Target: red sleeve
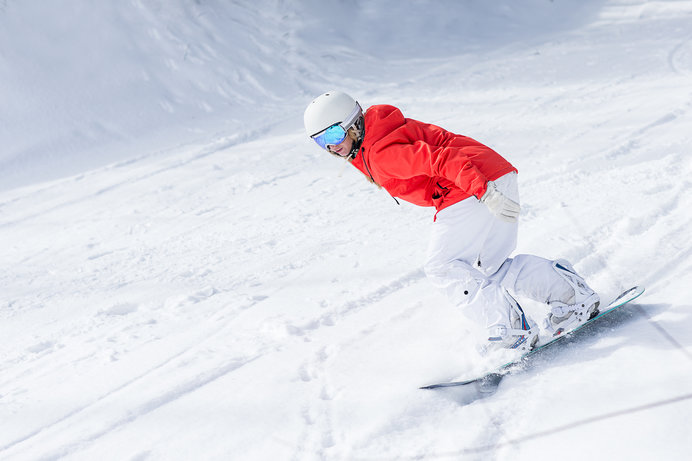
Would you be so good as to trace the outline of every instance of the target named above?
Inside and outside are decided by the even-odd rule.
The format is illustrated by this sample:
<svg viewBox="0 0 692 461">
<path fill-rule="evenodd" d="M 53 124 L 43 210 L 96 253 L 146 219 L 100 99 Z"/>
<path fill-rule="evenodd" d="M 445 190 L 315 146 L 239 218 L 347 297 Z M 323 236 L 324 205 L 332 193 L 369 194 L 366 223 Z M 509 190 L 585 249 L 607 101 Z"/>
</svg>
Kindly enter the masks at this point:
<svg viewBox="0 0 692 461">
<path fill-rule="evenodd" d="M 376 154 L 373 158 L 374 168 L 381 171 L 384 175 L 400 179 L 406 179 L 422 175 L 445 178 L 467 193 L 480 198 L 486 191 L 487 178 L 474 163 L 472 159 L 490 153 L 497 155 L 491 149 L 481 145 L 472 145 L 460 147 L 434 146 L 425 141 L 416 141 L 412 143 L 406 142 L 395 142 L 384 145 L 376 146 Z"/>
</svg>

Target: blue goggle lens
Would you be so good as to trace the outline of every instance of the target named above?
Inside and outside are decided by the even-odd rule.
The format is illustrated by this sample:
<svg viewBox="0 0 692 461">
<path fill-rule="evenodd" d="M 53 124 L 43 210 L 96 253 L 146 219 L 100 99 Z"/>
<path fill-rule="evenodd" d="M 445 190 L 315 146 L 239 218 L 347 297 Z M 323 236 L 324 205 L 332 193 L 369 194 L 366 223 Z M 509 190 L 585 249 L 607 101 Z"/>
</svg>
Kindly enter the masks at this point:
<svg viewBox="0 0 692 461">
<path fill-rule="evenodd" d="M 319 134 L 312 137 L 319 146 L 326 150 L 326 145 L 337 145 L 341 143 L 345 138 L 347 133 L 339 124 L 335 124 L 325 130 Z"/>
</svg>

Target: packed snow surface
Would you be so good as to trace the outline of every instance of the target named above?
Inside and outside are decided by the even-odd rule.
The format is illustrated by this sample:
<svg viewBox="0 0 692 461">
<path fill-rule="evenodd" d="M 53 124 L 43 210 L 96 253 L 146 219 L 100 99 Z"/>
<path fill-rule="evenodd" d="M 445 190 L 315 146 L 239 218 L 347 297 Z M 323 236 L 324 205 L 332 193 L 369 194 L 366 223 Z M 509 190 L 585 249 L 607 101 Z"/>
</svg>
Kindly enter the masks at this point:
<svg viewBox="0 0 692 461">
<path fill-rule="evenodd" d="M 692 446 L 692 55 L 692 1 L 583 0 L 357 2 L 344 0 L 266 1 L 129 0 L 119 2 L 0 0 L 0 460 L 319 460 L 492 459 L 505 460 L 688 459 Z M 347 91 L 367 105 L 396 104 L 409 117 L 433 123 L 491 145 L 518 167 L 523 204 L 518 252 L 569 259 L 606 301 L 633 284 L 647 287 L 642 298 L 503 381 L 493 395 L 418 390 L 418 386 L 471 375 L 492 364 L 478 353 L 462 314 L 427 283 L 421 269 L 433 210 L 396 202 L 349 166 L 320 150 L 302 131 L 302 111 L 312 98 L 332 88 Z M 541 306 L 526 305 L 539 322 Z"/>
</svg>

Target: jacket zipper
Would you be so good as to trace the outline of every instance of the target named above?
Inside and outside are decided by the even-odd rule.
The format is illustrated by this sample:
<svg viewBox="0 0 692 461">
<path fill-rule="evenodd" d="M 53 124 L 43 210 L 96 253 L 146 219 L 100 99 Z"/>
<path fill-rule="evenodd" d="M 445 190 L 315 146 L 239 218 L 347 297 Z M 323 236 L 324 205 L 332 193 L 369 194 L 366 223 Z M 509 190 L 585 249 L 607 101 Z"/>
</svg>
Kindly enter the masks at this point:
<svg viewBox="0 0 692 461">
<path fill-rule="evenodd" d="M 365 166 L 369 176 L 374 184 L 378 185 L 379 187 L 383 187 L 377 183 L 371 173 L 368 165 L 365 158 L 364 153 L 364 149 L 361 149 L 362 159 L 363 157 L 363 163 Z M 400 205 L 400 203 L 388 190 L 387 192 L 393 199 L 397 204 L 398 205 Z"/>
</svg>

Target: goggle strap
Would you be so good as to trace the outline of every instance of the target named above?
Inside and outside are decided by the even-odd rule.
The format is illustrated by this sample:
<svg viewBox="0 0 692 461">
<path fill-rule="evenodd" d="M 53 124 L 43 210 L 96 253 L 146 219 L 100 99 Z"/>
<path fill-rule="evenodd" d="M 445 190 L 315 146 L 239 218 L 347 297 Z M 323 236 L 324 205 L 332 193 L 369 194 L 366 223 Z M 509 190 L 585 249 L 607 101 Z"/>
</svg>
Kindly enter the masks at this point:
<svg viewBox="0 0 692 461">
<path fill-rule="evenodd" d="M 362 112 L 362 108 L 357 101 L 354 108 L 347 118 L 346 120 L 339 122 L 335 123 L 316 133 L 310 136 L 314 138 L 325 132 L 328 129 L 335 125 L 339 125 L 346 131 L 355 123 Z"/>
</svg>

